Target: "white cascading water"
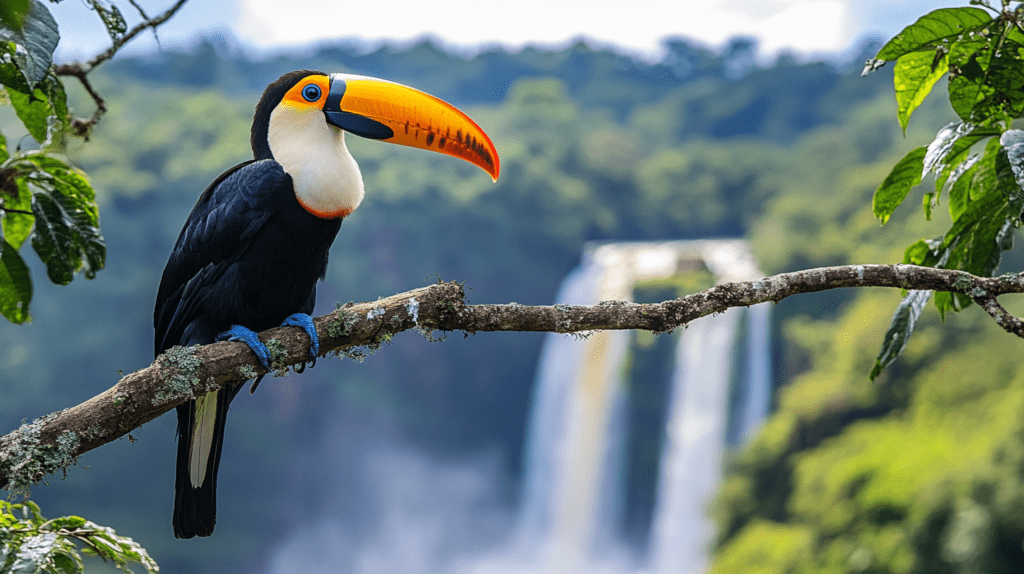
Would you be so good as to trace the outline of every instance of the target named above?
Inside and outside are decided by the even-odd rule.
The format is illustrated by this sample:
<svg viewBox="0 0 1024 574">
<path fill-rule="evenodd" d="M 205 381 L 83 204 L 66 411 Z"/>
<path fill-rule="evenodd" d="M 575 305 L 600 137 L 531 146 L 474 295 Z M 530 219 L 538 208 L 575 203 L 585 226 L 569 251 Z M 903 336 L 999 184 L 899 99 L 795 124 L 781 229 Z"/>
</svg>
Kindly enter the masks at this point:
<svg viewBox="0 0 1024 574">
<path fill-rule="evenodd" d="M 771 392 L 769 346 L 770 308 L 762 304 L 750 310 L 736 309 L 692 322 L 678 340 L 657 495 L 646 556 L 630 555 L 624 543 L 617 543 L 615 530 L 624 500 L 621 484 L 624 439 L 628 433 L 621 375 L 627 356 L 629 335 L 625 332 L 601 332 L 579 341 L 563 335 L 549 335 L 539 366 L 525 460 L 526 475 L 520 512 L 518 555 L 532 557 L 527 564 L 519 562 L 524 571 L 548 573 L 600 572 L 629 572 L 640 566 L 653 574 L 704 572 L 715 528 L 705 511 L 719 484 L 728 428 L 734 427 L 741 442 L 754 433 L 769 409 Z M 669 277 L 701 261 L 719 282 L 756 279 L 762 277 L 743 241 L 679 241 L 675 242 L 603 244 L 587 248 L 581 264 L 565 281 L 557 303 L 588 304 L 614 300 L 631 301 L 633 286 L 640 281 Z M 739 377 L 733 371 L 739 339 L 747 339 L 741 358 L 744 367 L 735 405 L 730 408 L 731 383 Z M 746 313 L 748 336 L 736 336 Z"/>
<path fill-rule="evenodd" d="M 746 393 L 741 409 L 734 413 L 737 419 L 738 441 L 742 446 L 755 434 L 770 411 L 772 390 L 771 373 L 771 305 L 766 303 L 753 306 L 748 309 L 748 338 L 745 361 L 749 371 L 745 387 Z"/>
<path fill-rule="evenodd" d="M 705 505 L 713 496 L 717 487 L 725 448 L 729 399 L 730 367 L 739 319 L 739 313 L 727 312 L 716 316 L 705 317 L 692 322 L 680 337 L 672 380 L 664 446 L 662 453 L 658 491 L 651 527 L 649 564 L 654 574 L 697 574 L 706 570 L 708 545 L 713 541 L 714 524 L 705 511 Z"/>
<path fill-rule="evenodd" d="M 584 340 L 565 336 L 549 337 L 542 353 L 526 448 L 524 489 L 518 527 L 518 546 L 523 549 L 531 568 L 539 572 L 573 572 L 588 567 L 599 542 L 609 542 L 614 538 L 611 526 L 619 522 L 618 485 L 616 469 L 621 466 L 623 413 L 624 400 L 618 367 L 624 359 L 628 344 L 628 332 L 595 332 Z M 629 297 L 623 291 L 623 274 L 610 272 L 608 262 L 590 253 L 585 255 L 580 267 L 565 279 L 557 300 L 558 304 L 583 305 L 606 300 L 619 300 Z"/>
</svg>

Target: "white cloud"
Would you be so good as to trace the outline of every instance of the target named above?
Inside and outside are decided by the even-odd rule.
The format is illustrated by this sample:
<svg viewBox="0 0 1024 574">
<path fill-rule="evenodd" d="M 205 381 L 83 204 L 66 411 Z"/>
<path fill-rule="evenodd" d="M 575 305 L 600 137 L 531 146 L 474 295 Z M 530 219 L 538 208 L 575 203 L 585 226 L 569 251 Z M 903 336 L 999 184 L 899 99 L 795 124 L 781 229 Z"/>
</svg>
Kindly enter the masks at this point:
<svg viewBox="0 0 1024 574">
<path fill-rule="evenodd" d="M 517 48 L 527 43 L 558 44 L 582 36 L 637 52 L 657 53 L 660 39 L 670 35 L 685 36 L 716 47 L 737 34 L 759 38 L 762 53 L 774 54 L 785 48 L 800 53 L 843 52 L 865 33 L 874 32 L 881 38 L 889 37 L 927 11 L 945 5 L 964 5 L 963 0 L 633 0 L 417 0 L 393 0 L 373 2 L 339 2 L 331 0 L 191 0 L 159 33 L 164 47 L 184 45 L 211 33 L 229 33 L 256 51 L 344 38 L 408 40 L 431 34 L 454 46 L 476 46 L 482 43 L 499 43 Z M 51 6 L 63 30 L 62 54 L 85 57 L 107 46 L 107 39 L 94 14 L 89 14 L 84 2 L 64 2 Z M 149 13 L 157 13 L 170 4 L 170 0 L 138 0 Z M 135 48 L 153 49 L 156 43 L 146 34 Z"/>
<path fill-rule="evenodd" d="M 576 0 L 565 2 L 546 0 L 521 0 L 513 2 L 483 2 L 479 0 L 450 0 L 444 3 L 407 0 L 391 2 L 383 12 L 380 3 L 327 4 L 319 0 L 294 0 L 286 4 L 273 0 L 242 0 L 243 7 L 233 27 L 242 38 L 275 44 L 295 44 L 354 36 L 370 40 L 388 38 L 409 39 L 431 33 L 457 45 L 473 45 L 495 41 L 516 47 L 528 43 L 559 43 L 582 35 L 643 52 L 657 51 L 659 39 L 671 35 L 683 35 L 716 45 L 736 35 L 756 35 L 770 52 L 786 46 L 801 51 L 841 50 L 853 40 L 848 30 L 848 10 L 840 0 L 783 0 L 752 2 L 745 0 L 714 0 L 683 2 L 676 0 L 639 0 L 629 3 L 618 0 Z"/>
</svg>

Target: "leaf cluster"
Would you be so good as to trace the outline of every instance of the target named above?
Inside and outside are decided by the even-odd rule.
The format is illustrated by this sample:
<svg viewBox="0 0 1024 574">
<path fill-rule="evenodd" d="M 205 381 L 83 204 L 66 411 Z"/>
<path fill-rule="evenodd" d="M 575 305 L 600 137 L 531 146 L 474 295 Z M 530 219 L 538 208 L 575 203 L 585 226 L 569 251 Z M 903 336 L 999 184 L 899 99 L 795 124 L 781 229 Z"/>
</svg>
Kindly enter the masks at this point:
<svg viewBox="0 0 1024 574">
<path fill-rule="evenodd" d="M 864 68 L 865 75 L 894 60 L 894 81 L 899 123 L 905 132 L 913 113 L 942 78 L 948 77 L 948 99 L 959 119 L 942 128 L 931 143 L 914 149 L 899 161 L 873 195 L 873 213 L 884 225 L 910 192 L 931 175 L 935 190 L 926 192 L 922 200 L 925 217 L 930 220 L 945 193 L 951 225 L 943 236 L 921 240 L 907 247 L 903 262 L 965 271 L 987 277 L 994 273 L 1004 252 L 1013 246 L 1013 231 L 1020 227 L 1024 205 L 1024 130 L 1013 129 L 1013 122 L 1024 116 L 1024 5 L 1004 0 L 998 8 L 985 1 L 972 1 L 976 6 L 938 9 L 923 16 L 892 38 Z M 903 349 L 931 292 L 910 292 L 896 311 L 870 376 L 873 380 Z M 938 293 L 933 297 L 940 314 L 965 308 L 972 300 L 963 294 Z"/>
<path fill-rule="evenodd" d="M 141 564 L 149 574 L 160 571 L 157 564 L 140 545 L 129 537 L 119 536 L 112 528 L 101 526 L 78 516 L 66 516 L 47 520 L 41 513 L 37 504 L 27 500 L 19 505 L 0 500 L 0 574 L 73 574 L 83 572 L 85 568 L 83 556 L 98 556 L 123 572 L 132 573 L 131 564 Z"/>
<path fill-rule="evenodd" d="M 0 287 L 0 313 L 15 324 L 30 320 L 29 307 L 32 296 L 32 285 L 28 268 L 19 251 L 27 238 L 31 237 L 30 245 L 46 266 L 49 280 L 65 286 L 79 270 L 92 279 L 105 262 L 105 244 L 99 232 L 98 209 L 93 188 L 83 173 L 70 165 L 62 155 L 70 118 L 64 84 L 53 71 L 52 56 L 59 39 L 58 26 L 45 6 L 36 0 L 12 3 L 9 10 L 0 11 L 0 86 L 5 103 L 11 106 L 29 134 L 39 145 L 38 150 L 9 150 L 4 136 L 0 134 Z M 119 11 L 93 0 L 92 7 L 100 13 L 112 37 L 123 33 L 125 26 Z"/>
</svg>

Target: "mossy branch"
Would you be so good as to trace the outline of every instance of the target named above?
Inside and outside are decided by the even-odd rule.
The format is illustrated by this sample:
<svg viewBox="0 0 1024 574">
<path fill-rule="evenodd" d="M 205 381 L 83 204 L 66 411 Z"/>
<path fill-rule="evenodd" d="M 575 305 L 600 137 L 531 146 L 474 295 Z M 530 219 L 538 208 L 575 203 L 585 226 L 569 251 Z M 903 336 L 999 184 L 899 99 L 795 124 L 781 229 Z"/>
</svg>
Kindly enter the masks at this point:
<svg viewBox="0 0 1024 574">
<path fill-rule="evenodd" d="M 792 295 L 848 287 L 880 287 L 957 292 L 970 296 L 1007 331 L 1024 338 L 1024 322 L 1010 315 L 995 299 L 999 295 L 1024 292 L 1024 274 L 1011 274 L 996 278 L 977 277 L 963 272 L 906 265 L 854 265 L 814 269 L 777 275 L 756 281 L 725 283 L 689 296 L 654 304 L 608 301 L 590 306 L 530 306 L 514 303 L 495 305 L 467 305 L 461 284 L 443 282 L 369 303 L 349 304 L 314 320 L 321 339 L 321 353 L 360 356 L 359 347 L 376 347 L 397 333 L 411 329 L 466 332 L 511 331 L 573 333 L 600 330 L 640 329 L 665 333 L 699 318 L 731 308 L 778 301 Z M 49 474 L 72 467 L 79 455 L 121 437 L 195 396 L 223 386 L 241 383 L 265 371 L 245 344 L 235 342 L 223 342 L 188 348 L 175 347 L 159 357 L 152 365 L 123 377 L 112 388 L 74 407 L 45 416 L 0 438 L 0 487 L 20 494 Z M 275 339 L 274 368 L 296 367 L 308 358 L 308 340 L 301 328 L 283 327 L 259 333 L 265 343 Z"/>
</svg>

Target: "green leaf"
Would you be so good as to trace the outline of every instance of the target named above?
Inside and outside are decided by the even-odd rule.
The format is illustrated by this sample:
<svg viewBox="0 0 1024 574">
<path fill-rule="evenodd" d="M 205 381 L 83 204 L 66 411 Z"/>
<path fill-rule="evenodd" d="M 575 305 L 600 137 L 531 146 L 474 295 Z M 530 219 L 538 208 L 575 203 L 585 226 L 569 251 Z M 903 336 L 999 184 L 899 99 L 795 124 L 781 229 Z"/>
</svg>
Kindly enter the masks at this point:
<svg viewBox="0 0 1024 574">
<path fill-rule="evenodd" d="M 14 57 L 17 51 L 17 46 L 12 42 L 0 40 L 0 83 L 7 88 L 26 93 L 30 92 L 29 84 L 15 62 Z"/>
<path fill-rule="evenodd" d="M 57 78 L 53 76 L 49 76 L 41 83 L 41 88 L 46 95 L 49 104 L 53 112 L 57 125 L 55 126 L 51 125 L 51 133 L 53 128 L 59 128 L 61 134 L 69 127 L 69 111 L 67 103 L 67 97 L 63 83 Z M 54 139 L 51 134 L 50 139 Z"/>
<path fill-rule="evenodd" d="M 58 44 L 60 38 L 57 24 L 47 8 L 37 0 L 29 0 L 29 9 L 21 30 L 16 30 L 0 26 L 0 40 L 14 42 L 19 48 L 13 58 L 31 90 L 37 85 L 49 71 L 52 61 L 52 55 Z"/>
<path fill-rule="evenodd" d="M 967 7 L 938 9 L 919 18 L 915 23 L 908 26 L 883 46 L 877 54 L 875 59 L 890 61 L 898 59 L 909 53 L 938 46 L 948 41 L 955 39 L 966 32 L 980 30 L 992 21 L 991 15 L 983 9 Z"/>
<path fill-rule="evenodd" d="M 84 566 L 80 558 L 75 553 L 58 552 L 53 554 L 52 558 L 55 569 L 59 574 L 77 574 L 84 571 Z"/>
<path fill-rule="evenodd" d="M 48 140 L 48 118 L 53 115 L 53 111 L 43 93 L 38 90 L 32 95 L 13 90 L 7 90 L 11 102 L 17 115 L 31 135 L 36 141 L 41 143 Z"/>
<path fill-rule="evenodd" d="M 66 173 L 48 178 L 32 178 L 38 187 L 32 198 L 32 209 L 36 219 L 31 242 L 34 249 L 46 265 L 48 275 L 52 282 L 63 285 L 71 282 L 74 273 L 81 270 L 88 279 L 94 278 L 97 271 L 103 268 L 105 259 L 105 245 L 98 229 L 98 217 L 90 186 L 86 192 L 75 189 L 75 184 L 85 180 Z"/>
<path fill-rule="evenodd" d="M 127 26 L 122 14 L 117 7 L 102 0 L 88 0 L 89 5 L 97 12 L 105 26 L 109 35 L 115 42 L 119 41 L 127 30 Z"/>
<path fill-rule="evenodd" d="M 950 102 L 957 114 L 967 122 L 974 116 L 973 111 L 975 106 L 990 95 L 991 87 L 985 83 L 987 69 L 991 61 L 992 50 L 987 40 L 974 40 L 955 43 L 949 56 L 949 63 L 952 70 L 950 76 L 949 87 Z"/>
<path fill-rule="evenodd" d="M 6 536 L 2 543 L 0 543 L 0 574 L 9 574 L 9 562 L 13 562 L 13 556 L 17 551 L 20 541 L 13 536 Z M 12 517 L 0 513 L 0 524 L 5 524 L 13 522 Z"/>
<path fill-rule="evenodd" d="M 0 165 L 9 158 L 9 154 L 5 137 L 0 132 Z"/>
<path fill-rule="evenodd" d="M 31 520 L 32 524 L 37 527 L 47 520 L 42 516 L 40 508 L 36 503 L 30 500 L 25 500 L 21 506 L 32 514 Z"/>
<path fill-rule="evenodd" d="M 895 311 L 889 328 L 887 331 L 875 363 L 869 375 L 869 380 L 874 380 L 881 372 L 887 366 L 904 350 L 925 305 L 933 292 L 929 290 L 914 290 L 907 293 Z"/>
<path fill-rule="evenodd" d="M 940 175 L 945 174 L 947 178 L 951 168 L 966 159 L 969 149 L 983 139 L 989 137 L 1000 135 L 1000 130 L 996 128 L 987 128 L 964 122 L 953 122 L 943 127 L 928 146 L 928 150 L 924 160 L 924 171 Z M 937 190 L 942 188 L 938 185 Z"/>
<path fill-rule="evenodd" d="M 53 76 L 47 76 L 30 95 L 27 91 L 19 91 L 16 87 L 8 86 L 7 93 L 16 113 L 32 136 L 45 147 L 60 146 L 63 142 L 63 134 L 68 126 L 68 116 L 67 97 L 62 82 Z M 0 83 L 13 78 L 3 76 L 3 66 L 0 66 Z M 14 79 L 21 80 L 20 76 L 15 75 Z M 15 81 L 16 86 L 20 82 Z"/>
<path fill-rule="evenodd" d="M 952 311 L 959 311 L 958 304 L 954 297 L 954 293 L 948 292 L 940 292 L 935 294 L 935 305 L 943 322 L 945 321 L 946 313 Z"/>
<path fill-rule="evenodd" d="M 927 241 L 922 239 L 909 246 L 906 250 L 905 249 L 903 264 L 926 265 L 925 260 L 931 251 L 931 249 Z"/>
<path fill-rule="evenodd" d="M 923 163 L 923 170 L 927 172 L 935 172 L 937 167 L 941 164 L 943 159 L 951 150 L 954 144 L 970 131 L 973 126 L 971 124 L 962 122 L 951 122 L 939 130 L 931 143 L 927 147 L 927 151 Z"/>
<path fill-rule="evenodd" d="M 949 268 L 963 269 L 980 276 L 990 276 L 1001 260 L 1002 252 L 1012 248 L 1013 238 L 1014 222 L 1005 216 L 1005 204 L 1002 212 L 995 217 L 980 220 L 978 224 L 970 227 L 968 233 L 964 234 L 951 254 Z M 967 294 L 953 293 L 954 309 L 958 311 L 968 307 L 973 301 Z"/>
<path fill-rule="evenodd" d="M 2 221 L 2 238 L 19 250 L 25 240 L 30 234 L 34 225 L 34 216 L 29 213 L 18 213 L 31 211 L 31 193 L 24 178 L 16 178 L 13 195 L 3 194 L 0 210 L 18 210 L 19 212 L 4 211 Z M 8 170 L 0 169 L 0 174 Z"/>
<path fill-rule="evenodd" d="M 79 207 L 88 211 L 92 225 L 98 226 L 98 207 L 95 202 L 95 191 L 83 173 L 59 158 L 46 152 L 29 152 L 19 155 L 16 162 L 10 163 L 25 171 L 29 181 L 41 186 L 57 186 L 64 193 L 75 198 L 79 203 Z"/>
<path fill-rule="evenodd" d="M 57 533 L 42 533 L 25 538 L 19 548 L 10 570 L 10 574 L 45 574 L 51 553 L 58 540 Z"/>
<path fill-rule="evenodd" d="M 63 529 L 70 530 L 81 528 L 87 523 L 86 519 L 76 516 L 70 515 L 72 516 L 66 516 L 53 519 L 49 521 L 50 527 L 55 530 Z"/>
<path fill-rule="evenodd" d="M 28 0 L 4 0 L 0 5 L 0 25 L 14 31 L 21 31 L 23 28 L 23 22 L 28 12 L 29 6 Z"/>
<path fill-rule="evenodd" d="M 993 194 L 1001 198 L 1006 204 L 1012 218 L 1015 214 L 1019 215 L 1024 207 L 1024 193 L 1016 183 L 1011 165 L 1006 151 L 999 140 L 994 138 L 986 145 L 982 161 L 972 179 L 971 196 L 972 202 L 988 194 Z"/>
<path fill-rule="evenodd" d="M 885 66 L 887 60 L 872 59 L 866 60 L 866 62 L 864 67 L 861 72 L 861 77 L 865 77 L 871 74 Z"/>
<path fill-rule="evenodd" d="M 921 182 L 924 160 L 928 148 L 922 146 L 911 151 L 902 159 L 897 164 L 875 192 L 872 205 L 874 214 L 884 225 L 894 211 L 903 201 L 910 190 Z"/>
<path fill-rule="evenodd" d="M 988 194 L 978 201 L 972 201 L 957 222 L 966 221 L 965 225 L 957 231 L 957 223 L 947 236 L 952 251 L 946 267 L 950 269 L 959 269 L 981 276 L 989 276 L 999 264 L 1002 252 L 1012 247 L 1013 218 L 1008 216 L 1008 204 L 996 194 Z"/>
<path fill-rule="evenodd" d="M 935 84 L 948 70 L 948 59 L 943 56 L 938 57 L 930 52 L 912 52 L 899 58 L 896 64 L 894 72 L 894 82 L 896 98 L 898 106 L 898 119 L 905 135 L 907 126 L 912 113 L 924 100 Z"/>
<path fill-rule="evenodd" d="M 973 157 L 970 153 L 971 148 L 986 138 L 1000 135 L 1000 130 L 996 128 L 989 128 L 954 122 L 942 130 L 934 141 L 929 146 L 929 152 L 925 160 L 925 169 L 936 174 L 935 183 L 937 192 L 941 191 L 948 183 L 951 187 L 955 180 L 953 173 L 962 174 L 965 162 L 973 163 L 976 159 L 976 154 Z M 945 141 L 940 142 L 941 136 L 952 126 L 957 126 Z"/>
<path fill-rule="evenodd" d="M 1015 181 L 1019 187 L 1024 188 L 1024 130 L 1011 129 L 1004 132 L 1000 138 L 1000 143 L 1005 150 Z"/>
<path fill-rule="evenodd" d="M 1008 123 L 1024 111 L 1024 74 L 1020 74 L 1024 45 L 1005 39 L 996 51 L 993 38 L 979 37 L 974 39 L 957 42 L 951 46 L 949 56 L 950 81 L 948 86 L 951 105 L 959 116 L 966 121 L 991 125 L 997 122 Z"/>
<path fill-rule="evenodd" d="M 960 164 L 949 177 L 950 183 L 949 210 L 952 221 L 956 222 L 959 218 L 966 210 L 970 197 L 970 191 L 976 165 L 979 158 L 979 155 L 974 155 L 968 160 Z"/>
<path fill-rule="evenodd" d="M 6 241 L 1 241 L 0 246 L 0 287 L 0 313 L 13 323 L 20 324 L 30 319 L 29 306 L 32 296 L 32 287 L 29 270 L 16 248 Z"/>
<path fill-rule="evenodd" d="M 111 528 L 98 525 L 87 521 L 85 527 L 94 531 L 94 535 L 83 541 L 91 544 L 94 552 L 105 559 L 114 562 L 115 566 L 124 571 L 130 571 L 127 566 L 127 562 L 136 562 L 142 565 L 151 573 L 156 573 L 159 569 L 156 563 L 141 546 L 130 537 L 120 536 Z"/>
</svg>

